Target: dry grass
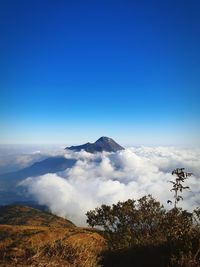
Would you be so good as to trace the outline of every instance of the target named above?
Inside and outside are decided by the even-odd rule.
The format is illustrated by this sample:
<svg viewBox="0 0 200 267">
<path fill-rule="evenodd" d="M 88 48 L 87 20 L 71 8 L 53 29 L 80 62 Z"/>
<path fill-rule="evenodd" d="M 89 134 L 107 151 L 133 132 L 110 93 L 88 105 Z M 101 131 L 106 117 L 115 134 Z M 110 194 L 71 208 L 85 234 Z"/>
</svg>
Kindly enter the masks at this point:
<svg viewBox="0 0 200 267">
<path fill-rule="evenodd" d="M 0 224 L 19 225 L 43 226 L 60 227 L 74 227 L 75 225 L 70 221 L 47 212 L 43 212 L 39 210 L 30 207 L 18 205 L 10 205 L 8 206 L 4 206 L 0 207 Z"/>
<path fill-rule="evenodd" d="M 88 228 L 82 228 L 76 227 L 68 221 L 53 215 L 44 213 L 27 207 L 17 207 L 17 209 L 11 207 L 1 214 L 0 219 L 6 221 L 7 219 L 7 224 L 0 224 L 0 266 L 5 267 L 20 267 L 25 266 L 34 267 L 39 266 L 44 267 L 52 267 L 57 266 L 62 267 L 94 267 L 98 266 L 99 256 L 106 247 L 105 240 L 97 233 L 95 231 Z M 24 222 L 27 225 L 15 225 L 13 224 L 16 219 L 17 224 Z"/>
<path fill-rule="evenodd" d="M 93 267 L 98 265 L 99 255 L 105 248 L 106 245 L 104 239 L 98 234 L 94 232 L 90 232 L 87 230 L 79 228 L 58 228 L 31 226 L 22 226 L 0 225 L 0 266 L 59 266 L 82 267 Z"/>
</svg>

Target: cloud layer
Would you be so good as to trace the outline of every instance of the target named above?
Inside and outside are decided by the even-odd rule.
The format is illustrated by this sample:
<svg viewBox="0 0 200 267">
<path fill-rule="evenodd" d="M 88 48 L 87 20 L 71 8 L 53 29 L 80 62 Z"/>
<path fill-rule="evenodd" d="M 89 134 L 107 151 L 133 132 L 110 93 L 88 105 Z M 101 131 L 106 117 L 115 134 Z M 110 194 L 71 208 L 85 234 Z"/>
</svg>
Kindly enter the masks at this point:
<svg viewBox="0 0 200 267">
<path fill-rule="evenodd" d="M 136 199 L 145 195 L 151 194 L 167 207 L 166 201 L 174 196 L 170 191 L 171 184 L 168 181 L 172 179 L 171 172 L 174 168 L 183 167 L 188 171 L 195 174 L 185 182 L 192 188 L 183 194 L 184 198 L 182 205 L 184 208 L 193 209 L 200 204 L 200 150 L 180 149 L 169 147 L 138 147 L 136 148 L 130 148 L 114 153 L 90 154 L 84 151 L 76 152 L 67 151 L 64 156 L 67 158 L 76 158 L 77 162 L 73 167 L 57 174 L 48 174 L 41 176 L 27 179 L 21 183 L 27 190 L 29 194 L 35 197 L 39 204 L 47 205 L 52 212 L 60 216 L 65 217 L 70 219 L 78 225 L 85 225 L 86 218 L 85 213 L 89 210 L 101 205 L 103 203 L 110 204 L 130 198 Z"/>
</svg>

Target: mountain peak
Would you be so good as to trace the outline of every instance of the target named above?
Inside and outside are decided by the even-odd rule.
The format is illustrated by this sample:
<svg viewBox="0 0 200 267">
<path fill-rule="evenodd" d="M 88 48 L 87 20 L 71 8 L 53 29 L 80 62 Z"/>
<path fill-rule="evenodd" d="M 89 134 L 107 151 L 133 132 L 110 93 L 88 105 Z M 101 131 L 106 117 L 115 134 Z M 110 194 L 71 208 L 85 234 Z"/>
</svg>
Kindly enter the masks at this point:
<svg viewBox="0 0 200 267">
<path fill-rule="evenodd" d="M 107 151 L 108 152 L 115 152 L 121 150 L 125 149 L 124 148 L 118 144 L 111 138 L 105 136 L 101 136 L 95 143 L 87 143 L 82 145 L 76 146 L 67 147 L 66 149 L 72 150 L 75 151 L 79 151 L 84 150 L 87 152 L 91 153 Z"/>
<path fill-rule="evenodd" d="M 95 143 L 100 142 L 104 142 L 115 141 L 113 139 L 105 136 L 103 136 L 99 138 Z"/>
</svg>

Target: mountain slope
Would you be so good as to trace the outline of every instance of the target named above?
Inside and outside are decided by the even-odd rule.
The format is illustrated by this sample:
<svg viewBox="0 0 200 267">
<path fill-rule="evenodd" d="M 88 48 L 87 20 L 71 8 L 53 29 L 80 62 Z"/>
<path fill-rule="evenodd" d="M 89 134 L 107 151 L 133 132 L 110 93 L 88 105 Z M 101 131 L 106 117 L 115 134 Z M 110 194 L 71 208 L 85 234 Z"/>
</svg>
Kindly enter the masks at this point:
<svg viewBox="0 0 200 267">
<path fill-rule="evenodd" d="M 53 156 L 55 157 L 50 157 L 43 160 L 39 162 L 36 162 L 30 166 L 13 172 L 8 173 L 0 174 L 0 203 L 1 205 L 31 201 L 35 201 L 31 197 L 24 193 L 23 188 L 17 187 L 17 184 L 23 180 L 29 177 L 34 177 L 43 175 L 49 173 L 55 173 L 66 170 L 65 169 L 73 167 L 77 160 L 72 158 L 68 159 L 63 156 Z M 101 152 L 105 151 L 110 152 L 114 152 L 125 149 L 117 143 L 112 139 L 107 137 L 101 137 L 94 143 L 89 143 L 79 146 L 73 146 L 65 149 L 76 151 L 84 150 L 90 153 Z"/>
<path fill-rule="evenodd" d="M 26 207 L 20 206 L 8 206 L 0 209 L 0 215 L 0 266 L 5 267 L 22 267 L 26 266 L 33 267 L 53 267 L 57 266 L 64 267 L 88 267 L 97 266 L 99 258 L 99 255 L 106 247 L 105 239 L 93 230 L 76 227 L 69 221 L 59 217 Z M 8 224 L 1 224 L 2 222 Z M 23 223 L 27 225 L 20 225 Z"/>
<path fill-rule="evenodd" d="M 75 163 L 77 161 L 74 159 L 66 159 L 65 157 L 61 156 L 59 157 L 51 157 L 46 159 L 39 162 L 37 162 L 30 166 L 15 172 L 8 173 L 2 174 L 0 176 L 0 184 L 1 190 L 11 191 L 16 189 L 16 184 L 24 179 L 28 177 L 31 177 L 43 175 L 47 173 L 55 173 L 59 171 L 63 171 L 67 168 L 71 168 Z"/>
<path fill-rule="evenodd" d="M 79 151 L 84 150 L 87 152 L 91 153 L 107 151 L 108 152 L 115 152 L 121 150 L 125 149 L 124 148 L 114 141 L 112 138 L 106 137 L 102 136 L 104 137 L 99 138 L 95 143 L 87 143 L 82 145 L 76 146 L 67 147 L 64 149 L 67 149 L 75 151 Z"/>
<path fill-rule="evenodd" d="M 74 227 L 75 225 L 70 221 L 52 214 L 35 209 L 31 207 L 19 205 L 9 205 L 7 206 L 0 206 L 0 224 L 19 225 L 43 226 L 66 227 Z"/>
</svg>

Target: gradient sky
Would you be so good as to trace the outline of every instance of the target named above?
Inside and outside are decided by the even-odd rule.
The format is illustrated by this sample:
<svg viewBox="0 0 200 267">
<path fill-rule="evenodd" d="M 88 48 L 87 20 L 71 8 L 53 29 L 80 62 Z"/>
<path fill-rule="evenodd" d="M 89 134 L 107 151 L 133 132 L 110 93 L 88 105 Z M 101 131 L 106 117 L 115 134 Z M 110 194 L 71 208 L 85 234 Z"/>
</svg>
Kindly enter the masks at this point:
<svg viewBox="0 0 200 267">
<path fill-rule="evenodd" d="M 199 145 L 200 127 L 200 6 L 200 0 L 142 0 L 138 1 L 130 0 L 113 1 L 109 0 L 74 1 L 48 0 L 0 0 L 0 122 L 1 126 L 0 135 L 0 143 L 52 143 L 75 144 L 87 141 L 93 141 L 103 135 L 112 137 L 123 144 Z"/>
</svg>

